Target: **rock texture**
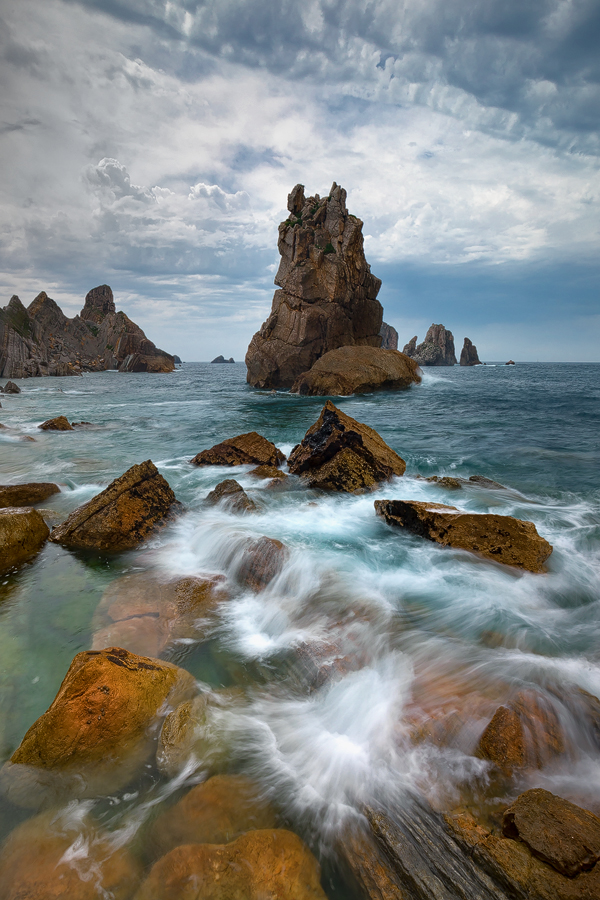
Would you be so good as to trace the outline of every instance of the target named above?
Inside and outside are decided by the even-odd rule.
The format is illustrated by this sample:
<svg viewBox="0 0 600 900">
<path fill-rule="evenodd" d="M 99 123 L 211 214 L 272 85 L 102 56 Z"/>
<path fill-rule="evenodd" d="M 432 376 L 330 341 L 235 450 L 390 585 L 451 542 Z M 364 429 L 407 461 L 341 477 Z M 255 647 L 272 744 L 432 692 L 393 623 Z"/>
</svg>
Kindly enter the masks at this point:
<svg viewBox="0 0 600 900">
<path fill-rule="evenodd" d="M 40 293 L 26 309 L 17 296 L 13 296 L 9 303 L 0 313 L 0 376 L 16 378 L 44 375 L 62 376 L 80 374 L 84 371 L 99 371 L 110 369 L 132 372 L 168 372 L 174 370 L 174 358 L 158 348 L 145 336 L 143 331 L 122 312 L 116 312 L 112 291 L 107 284 L 90 290 L 81 313 L 72 319 L 67 318 L 58 305 L 44 292 Z"/>
<path fill-rule="evenodd" d="M 284 454 L 272 443 L 256 432 L 250 432 L 226 440 L 197 454 L 190 462 L 195 465 L 202 466 L 210 465 L 233 466 L 249 464 L 280 466 L 285 460 Z"/>
<path fill-rule="evenodd" d="M 309 370 L 293 382 L 292 391 L 304 395 L 340 395 L 345 396 L 355 393 L 363 393 L 378 390 L 396 390 L 405 389 L 421 381 L 418 364 L 404 354 L 397 351 L 368 347 L 345 346 L 324 354 Z"/>
<path fill-rule="evenodd" d="M 218 484 L 207 496 L 206 501 L 209 505 L 216 505 L 222 502 L 229 509 L 234 512 L 249 512 L 257 510 L 256 504 L 251 500 L 238 482 L 233 479 L 227 479 Z"/>
<path fill-rule="evenodd" d="M 463 512 L 454 507 L 441 504 L 398 500 L 375 500 L 375 511 L 389 524 L 405 528 L 415 534 L 441 544 L 475 552 L 494 561 L 528 570 L 535 573 L 543 572 L 545 562 L 552 552 L 552 546 L 538 534 L 534 524 L 511 517 L 492 514 L 478 514 Z"/>
<path fill-rule="evenodd" d="M 270 316 L 253 337 L 246 354 L 247 380 L 253 386 L 263 388 L 290 388 L 298 376 L 310 369 L 317 359 L 329 351 L 347 345 L 381 346 L 382 307 L 376 298 L 382 281 L 372 275 L 364 254 L 361 220 L 347 212 L 346 191 L 334 183 L 327 197 L 305 197 L 303 185 L 296 185 L 288 197 L 289 218 L 280 224 L 278 245 L 281 261 L 275 280 L 280 289 L 275 292 Z"/>
<path fill-rule="evenodd" d="M 60 492 L 60 488 L 55 483 L 24 483 L 26 484 L 6 485 L 0 485 L 0 508 L 30 506 L 44 501 L 54 494 Z"/>
<path fill-rule="evenodd" d="M 460 366 L 470 366 L 481 365 L 478 355 L 476 346 L 472 344 L 469 338 L 464 337 L 464 344 L 461 352 L 460 361 Z"/>
<path fill-rule="evenodd" d="M 394 475 L 403 475 L 406 467 L 404 460 L 387 445 L 375 430 L 355 420 L 338 409 L 331 401 L 327 401 L 317 421 L 307 432 L 301 443 L 295 447 L 288 460 L 290 472 L 302 476 L 310 486 L 328 490 L 358 493 L 371 489 Z"/>
<path fill-rule="evenodd" d="M 37 426 L 42 430 L 63 431 L 73 430 L 73 427 L 64 415 L 62 415 L 46 421 Z"/>
<path fill-rule="evenodd" d="M 109 485 L 106 489 L 70 514 L 64 522 L 53 530 L 49 540 L 71 548 L 117 551 L 133 548 L 143 542 L 156 527 L 179 505 L 171 488 L 149 459 L 143 463 L 132 467 Z"/>
<path fill-rule="evenodd" d="M 398 333 L 394 327 L 382 321 L 380 332 L 381 340 L 381 349 L 398 350 L 398 340 L 399 338 Z"/>
<path fill-rule="evenodd" d="M 40 513 L 36 510 L 26 507 L 9 507 L 0 510 L 0 575 L 4 574 L 13 568 L 20 565 L 39 551 L 49 536 L 50 532 Z"/>
<path fill-rule="evenodd" d="M 241 557 L 237 572 L 238 581 L 255 591 L 259 591 L 266 587 L 281 571 L 289 555 L 289 551 L 280 540 L 264 536 L 247 545 Z"/>
<path fill-rule="evenodd" d="M 532 690 L 521 690 L 507 704 L 499 707 L 482 734 L 476 752 L 477 756 L 489 760 L 508 773 L 520 768 L 540 768 L 553 761 L 565 751 L 565 742 L 559 718 L 553 706 L 546 698 Z"/>
<path fill-rule="evenodd" d="M 404 346 L 403 353 L 415 360 L 421 366 L 451 366 L 457 363 L 455 351 L 453 334 L 442 325 L 431 324 L 424 341 L 418 345 L 416 336 L 411 339 L 409 343 Z"/>
</svg>

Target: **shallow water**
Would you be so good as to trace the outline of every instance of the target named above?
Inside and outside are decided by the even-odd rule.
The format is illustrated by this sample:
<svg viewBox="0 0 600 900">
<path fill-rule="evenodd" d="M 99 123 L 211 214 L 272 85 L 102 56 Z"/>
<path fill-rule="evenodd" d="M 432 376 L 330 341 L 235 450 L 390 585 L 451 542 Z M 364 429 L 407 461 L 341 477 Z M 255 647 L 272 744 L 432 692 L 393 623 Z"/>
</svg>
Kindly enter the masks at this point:
<svg viewBox="0 0 600 900">
<path fill-rule="evenodd" d="M 233 473 L 260 506 L 258 514 L 241 516 L 202 505 L 203 498 L 231 469 L 191 467 L 190 457 L 228 436 L 255 429 L 288 453 L 318 416 L 324 400 L 253 391 L 246 385 L 243 365 L 188 364 L 171 375 L 102 374 L 20 381 L 21 395 L 1 395 L 0 474 L 3 482 L 57 481 L 63 490 L 44 504 L 51 521 L 59 521 L 133 464 L 151 458 L 187 508 L 183 516 L 140 550 L 111 557 L 72 553 L 49 543 L 36 559 L 0 584 L 0 754 L 7 760 L 31 724 L 49 706 L 75 653 L 91 647 L 93 615 L 107 585 L 123 574 L 148 569 L 170 577 L 221 573 L 229 579 L 231 598 L 221 606 L 218 627 L 207 642 L 179 642 L 167 655 L 209 687 L 243 686 L 244 706 L 222 714 L 219 726 L 228 737 L 231 771 L 248 772 L 274 800 L 286 822 L 326 856 L 341 827 L 361 804 L 384 791 L 401 799 L 404 790 L 422 791 L 434 805 L 445 810 L 468 803 L 491 815 L 525 787 L 538 784 L 600 812 L 600 756 L 569 703 L 576 687 L 600 697 L 600 439 L 600 366 L 535 364 L 427 371 L 422 385 L 401 393 L 338 398 L 342 410 L 371 426 L 407 461 L 407 474 L 367 496 L 325 496 L 309 491 L 270 491 L 243 467 Z M 545 576 L 523 573 L 392 530 L 374 515 L 373 500 L 381 498 L 422 499 L 529 519 L 554 547 Z M 488 764 L 472 755 L 480 734 L 499 704 L 521 688 L 537 688 L 556 711 L 570 743 L 562 758 L 509 783 L 495 779 Z M 92 802 L 97 817 L 130 835 L 151 808 L 182 787 L 148 775 L 134 788 Z M 235 573 L 247 540 L 263 535 L 281 539 L 291 551 L 283 572 L 260 594 L 236 587 Z M 306 646 L 334 665 L 334 677 L 320 689 L 308 691 L 295 651 Z M 431 475 L 485 475 L 506 487 L 450 490 L 416 478 Z M 449 747 L 432 738 L 426 724 L 457 712 L 462 723 Z M 94 425 L 68 433 L 40 432 L 37 424 L 59 414 Z M 0 821 L 4 833 L 25 813 L 12 809 Z M 345 895 L 326 880 L 330 897 Z"/>
</svg>

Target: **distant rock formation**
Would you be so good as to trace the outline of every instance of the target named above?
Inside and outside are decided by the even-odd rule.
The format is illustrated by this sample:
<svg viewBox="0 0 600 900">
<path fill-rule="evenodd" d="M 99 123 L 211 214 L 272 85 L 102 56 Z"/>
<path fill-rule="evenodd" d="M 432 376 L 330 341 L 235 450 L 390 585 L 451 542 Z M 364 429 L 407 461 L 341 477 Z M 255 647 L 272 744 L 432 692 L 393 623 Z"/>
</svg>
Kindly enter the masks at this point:
<svg viewBox="0 0 600 900">
<path fill-rule="evenodd" d="M 177 365 L 181 365 L 182 363 L 182 362 L 181 358 L 177 355 L 173 355 L 173 359 L 175 364 Z"/>
<path fill-rule="evenodd" d="M 211 361 L 211 363 L 216 364 L 227 364 L 227 363 L 231 364 L 235 362 L 235 361 L 232 356 L 228 359 L 225 359 L 223 355 L 220 355 Z"/>
<path fill-rule="evenodd" d="M 511 359 L 504 365 L 515 365 L 515 362 Z"/>
<path fill-rule="evenodd" d="M 476 346 L 472 344 L 469 338 L 464 337 L 464 344 L 461 352 L 460 361 L 460 366 L 472 366 L 481 365 L 478 355 Z"/>
<path fill-rule="evenodd" d="M 108 285 L 101 285 L 88 292 L 81 314 L 71 319 L 66 317 L 56 302 L 42 291 L 26 309 L 17 296 L 13 296 L 8 304 L 0 313 L 0 376 L 15 378 L 50 375 L 55 376 L 79 375 L 84 371 L 102 371 L 108 369 L 131 372 L 171 372 L 174 368 L 174 358 L 154 345 L 139 327 L 123 312 L 116 312 L 112 290 Z"/>
<path fill-rule="evenodd" d="M 372 274 L 364 255 L 361 220 L 347 212 L 346 191 L 334 183 L 328 196 L 322 199 L 317 195 L 305 198 L 303 185 L 296 185 L 288 197 L 289 218 L 280 224 L 278 244 L 281 260 L 275 282 L 281 289 L 275 292 L 269 317 L 252 339 L 246 355 L 247 380 L 251 385 L 262 388 L 290 388 L 298 376 L 309 370 L 315 361 L 330 350 L 349 345 L 381 346 L 382 307 L 376 298 L 382 282 Z"/>
<path fill-rule="evenodd" d="M 404 347 L 403 352 L 414 360 L 421 366 L 451 366 L 457 363 L 455 351 L 453 334 L 442 325 L 431 324 L 423 343 L 417 345 L 417 336 L 413 337 Z"/>
<path fill-rule="evenodd" d="M 398 333 L 394 327 L 382 322 L 381 328 L 379 333 L 382 339 L 381 348 L 383 349 L 398 350 Z"/>
</svg>

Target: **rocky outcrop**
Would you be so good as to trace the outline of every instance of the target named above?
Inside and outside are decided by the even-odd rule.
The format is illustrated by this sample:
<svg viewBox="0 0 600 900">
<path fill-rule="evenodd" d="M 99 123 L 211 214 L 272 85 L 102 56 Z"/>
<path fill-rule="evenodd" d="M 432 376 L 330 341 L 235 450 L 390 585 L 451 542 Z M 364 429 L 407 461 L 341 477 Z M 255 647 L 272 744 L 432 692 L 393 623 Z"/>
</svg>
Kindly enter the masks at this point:
<svg viewBox="0 0 600 900">
<path fill-rule="evenodd" d="M 460 366 L 470 366 L 481 365 L 478 355 L 476 346 L 469 340 L 471 339 L 464 337 L 464 344 L 461 352 L 460 361 Z"/>
<path fill-rule="evenodd" d="M 14 382 L 8 381 L 2 390 L 3 393 L 10 394 L 20 394 L 21 390 Z"/>
<path fill-rule="evenodd" d="M 498 707 L 491 720 L 484 730 L 478 744 L 476 755 L 492 762 L 507 773 L 523 767 L 540 768 L 553 761 L 565 751 L 565 742 L 559 718 L 552 704 L 544 697 L 531 690 L 522 690 L 505 705 Z"/>
<path fill-rule="evenodd" d="M 255 591 L 259 591 L 266 587 L 281 571 L 289 555 L 289 551 L 282 542 L 276 539 L 263 536 L 247 545 L 242 555 L 237 572 L 238 580 L 247 587 Z"/>
<path fill-rule="evenodd" d="M 505 365 L 515 365 L 515 362 L 513 360 L 509 360 Z"/>
<path fill-rule="evenodd" d="M 232 356 L 228 359 L 225 359 L 223 355 L 219 355 L 210 362 L 216 364 L 231 364 L 235 362 Z"/>
<path fill-rule="evenodd" d="M 226 440 L 197 454 L 190 462 L 195 465 L 202 466 L 212 465 L 229 466 L 243 465 L 247 464 L 280 466 L 285 460 L 284 454 L 272 443 L 256 432 L 250 432 Z"/>
<path fill-rule="evenodd" d="M 367 347 L 346 346 L 326 353 L 314 364 L 310 370 L 299 377 L 292 387 L 292 392 L 304 395 L 339 395 L 346 396 L 356 393 L 363 393 L 378 390 L 401 390 L 421 381 L 418 364 L 413 360 L 398 351 Z"/>
<path fill-rule="evenodd" d="M 399 338 L 398 333 L 394 327 L 382 321 L 380 332 L 381 340 L 381 349 L 396 350 L 398 349 L 398 340 Z"/>
<path fill-rule="evenodd" d="M 451 366 L 457 363 L 455 351 L 453 334 L 442 325 L 431 324 L 423 343 L 417 345 L 417 336 L 413 337 L 403 349 L 403 353 L 415 360 L 421 366 Z"/>
<path fill-rule="evenodd" d="M 0 485 L 0 508 L 31 506 L 44 501 L 54 494 L 60 492 L 60 488 L 55 483 L 24 483 L 26 484 L 6 485 Z"/>
<path fill-rule="evenodd" d="M 297 185 L 288 197 L 289 218 L 280 224 L 278 244 L 281 260 L 275 283 L 280 289 L 275 292 L 270 316 L 251 340 L 246 356 L 247 380 L 253 386 L 263 388 L 290 388 L 298 376 L 310 369 L 317 359 L 329 351 L 347 345 L 381 346 L 382 307 L 376 298 L 382 282 L 371 273 L 364 255 L 361 220 L 347 212 L 346 191 L 334 183 L 327 197 L 321 199 L 319 195 L 305 198 L 303 185 Z"/>
<path fill-rule="evenodd" d="M 215 487 L 206 497 L 206 502 L 210 505 L 216 505 L 222 502 L 226 508 L 234 512 L 249 512 L 257 510 L 256 504 L 251 500 L 238 482 L 233 479 L 226 479 Z"/>
<path fill-rule="evenodd" d="M 150 459 L 141 464 L 133 466 L 95 497 L 72 512 L 64 522 L 53 530 L 49 540 L 74 549 L 92 549 L 102 551 L 119 551 L 136 547 L 146 539 L 179 505 L 171 488 L 155 467 Z"/>
<path fill-rule="evenodd" d="M 81 313 L 72 319 L 67 318 L 58 305 L 42 291 L 26 309 L 16 295 L 0 313 L 0 376 L 19 378 L 42 375 L 64 376 L 80 374 L 84 371 L 98 371 L 117 368 L 121 371 L 168 372 L 174 370 L 174 358 L 158 348 L 145 336 L 143 331 L 122 312 L 116 312 L 112 291 L 107 284 L 90 290 Z"/>
<path fill-rule="evenodd" d="M 311 487 L 353 493 L 360 493 L 370 489 L 394 475 L 403 475 L 406 467 L 404 460 L 389 447 L 375 430 L 355 420 L 338 409 L 331 401 L 327 401 L 318 420 L 307 432 L 301 443 L 295 447 L 289 458 L 289 472 L 302 476 Z"/>
<path fill-rule="evenodd" d="M 68 421 L 64 414 L 41 423 L 38 427 L 42 430 L 61 431 L 66 431 L 73 430 L 73 426 Z"/>
<path fill-rule="evenodd" d="M 33 556 L 40 550 L 50 534 L 48 527 L 38 511 L 27 507 L 8 507 L 0 510 L 0 575 L 4 574 Z"/>
<path fill-rule="evenodd" d="M 404 528 L 413 533 L 440 544 L 475 552 L 493 561 L 539 573 L 544 571 L 544 563 L 552 552 L 552 546 L 538 534 L 534 524 L 508 516 L 464 512 L 454 507 L 441 504 L 398 500 L 375 500 L 375 510 L 388 524 Z"/>
<path fill-rule="evenodd" d="M 286 474 L 276 467 L 271 465 L 258 465 L 255 469 L 251 470 L 249 474 L 258 478 L 265 479 L 275 479 L 282 480 L 288 477 Z"/>
</svg>

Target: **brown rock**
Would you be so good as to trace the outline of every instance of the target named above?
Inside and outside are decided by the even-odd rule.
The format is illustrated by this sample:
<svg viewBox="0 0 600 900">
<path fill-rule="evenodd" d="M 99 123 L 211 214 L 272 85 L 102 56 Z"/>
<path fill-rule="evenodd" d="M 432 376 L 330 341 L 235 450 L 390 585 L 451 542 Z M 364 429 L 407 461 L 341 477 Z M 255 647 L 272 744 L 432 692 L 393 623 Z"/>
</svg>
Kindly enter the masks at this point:
<svg viewBox="0 0 600 900">
<path fill-rule="evenodd" d="M 284 479 L 288 477 L 284 472 L 272 465 L 261 465 L 252 470 L 249 474 L 259 478 L 268 479 Z"/>
<path fill-rule="evenodd" d="M 176 804 L 160 814 L 152 826 L 149 839 L 155 859 L 182 844 L 226 844 L 235 840 L 242 834 L 259 829 L 271 829 L 276 827 L 276 815 L 269 802 L 263 798 L 257 785 L 242 775 L 216 775 L 194 787 Z"/>
<path fill-rule="evenodd" d="M 8 485 L 0 485 L 0 508 L 30 506 L 42 502 L 52 495 L 61 491 L 57 484 L 50 483 L 24 483 L 26 484 Z"/>
<path fill-rule="evenodd" d="M 460 361 L 460 366 L 470 366 L 481 365 L 477 352 L 477 348 L 472 343 L 466 336 L 464 339 L 464 344 L 461 352 Z"/>
<path fill-rule="evenodd" d="M 0 510 L 0 574 L 4 574 L 19 565 L 38 552 L 47 539 L 50 533 L 47 525 L 39 512 L 31 508 L 8 507 Z"/>
<path fill-rule="evenodd" d="M 319 358 L 308 372 L 303 373 L 293 384 L 292 392 L 304 395 L 346 395 L 383 390 L 397 390 L 406 389 L 414 383 L 420 383 L 419 367 L 415 361 L 395 350 L 361 346 L 345 346 L 328 352 Z"/>
<path fill-rule="evenodd" d="M 157 862 L 135 896 L 135 900 L 268 900 L 327 900 L 320 884 L 319 864 L 298 836 L 282 829 L 249 831 L 230 844 L 194 844 L 177 847 Z"/>
<path fill-rule="evenodd" d="M 295 380 L 327 352 L 346 345 L 381 346 L 382 307 L 376 298 L 382 282 L 371 274 L 364 255 L 361 220 L 349 214 L 346 208 L 346 191 L 334 183 L 328 197 L 322 199 L 317 195 L 305 199 L 303 185 L 297 185 L 288 198 L 289 219 L 280 224 L 278 245 L 281 261 L 275 282 L 281 289 L 275 292 L 270 316 L 251 340 L 246 357 L 247 379 L 252 386 L 263 388 L 290 388 Z"/>
<path fill-rule="evenodd" d="M 382 337 L 381 348 L 383 349 L 398 350 L 398 340 L 399 338 L 398 333 L 394 327 L 382 321 L 380 332 L 381 339 Z"/>
<path fill-rule="evenodd" d="M 431 324 L 424 341 L 418 345 L 416 336 L 404 347 L 403 352 L 418 362 L 419 366 L 451 366 L 457 363 L 455 352 L 453 334 L 442 325 Z"/>
<path fill-rule="evenodd" d="M 224 441 L 212 447 L 197 454 L 190 462 L 199 466 L 212 465 L 233 466 L 249 464 L 279 466 L 285 461 L 285 457 L 276 446 L 256 432 L 250 432 Z"/>
<path fill-rule="evenodd" d="M 347 878 L 358 888 L 359 896 L 374 900 L 412 900 L 412 895 L 401 884 L 392 866 L 367 832 L 356 828 L 346 830 L 341 839 L 339 852 Z"/>
<path fill-rule="evenodd" d="M 454 490 L 457 489 L 461 489 L 465 480 L 448 476 L 431 476 L 424 479 L 428 482 L 435 483 L 442 487 Z"/>
<path fill-rule="evenodd" d="M 10 800 L 24 806 L 33 807 L 54 803 L 61 796 L 92 797 L 106 790 L 114 791 L 125 785 L 154 752 L 156 732 L 168 710 L 196 693 L 195 681 L 189 673 L 169 663 L 135 655 L 121 648 L 109 648 L 102 651 L 85 651 L 75 657 L 51 706 L 30 728 L 2 772 L 2 785 Z"/>
<path fill-rule="evenodd" d="M 253 590 L 260 591 L 270 583 L 281 571 L 288 557 L 289 552 L 283 543 L 278 540 L 264 536 L 248 544 L 243 553 L 237 573 L 239 581 Z"/>
<path fill-rule="evenodd" d="M 64 431 L 73 430 L 72 426 L 64 415 L 62 415 L 55 418 L 47 420 L 38 426 L 39 428 L 43 430 Z"/>
<path fill-rule="evenodd" d="M 463 512 L 454 507 L 441 504 L 394 500 L 375 501 L 376 512 L 390 524 L 405 528 L 415 534 L 441 544 L 475 552 L 489 559 L 536 573 L 544 572 L 544 563 L 552 551 L 552 546 L 538 534 L 534 524 L 511 517 L 492 514 L 476 514 Z"/>
<path fill-rule="evenodd" d="M 523 728 L 520 718 L 515 711 L 504 706 L 499 706 L 490 722 L 484 731 L 479 742 L 476 755 L 495 763 L 499 768 L 509 771 L 515 768 L 524 767 L 526 760 L 526 749 Z"/>
<path fill-rule="evenodd" d="M 295 447 L 289 459 L 290 472 L 303 476 L 311 487 L 356 493 L 369 489 L 394 475 L 402 475 L 406 467 L 405 463 L 382 439 L 375 430 L 355 420 L 338 409 L 331 401 L 327 401 L 318 420 L 307 432 L 301 443 Z"/>
<path fill-rule="evenodd" d="M 165 479 L 161 476 L 150 459 L 141 464 L 133 466 L 95 497 L 75 510 L 62 524 L 53 530 L 49 540 L 71 548 L 92 549 L 104 551 L 116 551 L 133 548 L 143 542 L 157 526 L 163 522 L 178 506 L 175 496 Z"/>
<path fill-rule="evenodd" d="M 227 479 L 218 484 L 206 497 L 206 502 L 210 505 L 216 505 L 222 502 L 233 512 L 247 512 L 256 511 L 256 504 L 251 500 L 238 482 L 233 479 Z"/>
<path fill-rule="evenodd" d="M 17 394 L 21 393 L 21 389 L 12 381 L 8 381 L 4 387 L 3 392 L 9 394 Z"/>
<path fill-rule="evenodd" d="M 104 834 L 86 820 L 81 821 L 53 811 L 40 814 L 20 824 L 11 833 L 0 850 L 0 895 L 3 900 L 107 900 L 129 900 L 141 880 L 141 866 L 127 850 L 113 848 L 108 834 Z M 77 842 L 86 848 L 85 854 L 67 853 Z"/>
<path fill-rule="evenodd" d="M 515 362 L 513 360 L 509 360 L 505 365 L 515 365 Z"/>
</svg>

